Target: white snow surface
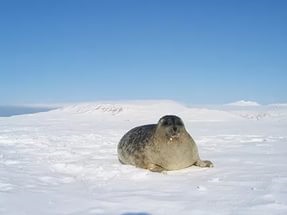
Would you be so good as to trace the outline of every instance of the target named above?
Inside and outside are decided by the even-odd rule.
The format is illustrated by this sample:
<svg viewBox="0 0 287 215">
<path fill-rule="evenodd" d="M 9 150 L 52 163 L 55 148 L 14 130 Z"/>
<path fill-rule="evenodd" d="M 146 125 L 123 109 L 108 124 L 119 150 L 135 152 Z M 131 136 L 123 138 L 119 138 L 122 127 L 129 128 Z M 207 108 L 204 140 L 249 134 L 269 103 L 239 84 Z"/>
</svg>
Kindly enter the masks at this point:
<svg viewBox="0 0 287 215">
<path fill-rule="evenodd" d="M 260 104 L 254 101 L 250 101 L 240 100 L 241 101 L 237 101 L 232 103 L 227 104 L 227 105 L 234 106 L 260 106 Z"/>
<path fill-rule="evenodd" d="M 0 214 L 9 215 L 55 215 L 109 214 L 122 215 L 208 214 L 287 214 L 287 107 L 268 107 L 229 109 L 225 106 L 214 108 L 191 108 L 173 101 L 138 101 L 130 102 L 90 103 L 71 105 L 47 112 L 9 117 L 0 117 Z M 200 155 L 204 159 L 212 160 L 215 168 L 204 168 L 192 167 L 181 170 L 162 173 L 155 173 L 119 163 L 117 157 L 117 144 L 124 133 L 135 126 L 157 122 L 160 117 L 167 114 L 175 114 L 181 117 L 185 123 L 187 129 L 194 138 L 198 146 Z M 265 117 L 245 117 L 261 115 Z"/>
</svg>

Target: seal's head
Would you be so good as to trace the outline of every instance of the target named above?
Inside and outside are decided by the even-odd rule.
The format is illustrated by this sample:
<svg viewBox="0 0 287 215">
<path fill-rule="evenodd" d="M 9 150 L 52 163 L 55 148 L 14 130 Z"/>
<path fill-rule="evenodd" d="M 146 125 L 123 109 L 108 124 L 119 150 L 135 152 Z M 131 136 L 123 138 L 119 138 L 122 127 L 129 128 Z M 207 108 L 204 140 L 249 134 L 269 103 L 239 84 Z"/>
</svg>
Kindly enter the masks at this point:
<svg viewBox="0 0 287 215">
<path fill-rule="evenodd" d="M 185 131 L 185 128 L 183 122 L 178 116 L 172 115 L 165 115 L 167 116 L 163 116 L 159 121 L 157 125 L 157 128 L 164 132 L 165 136 L 169 139 L 179 138 L 181 133 Z"/>
</svg>

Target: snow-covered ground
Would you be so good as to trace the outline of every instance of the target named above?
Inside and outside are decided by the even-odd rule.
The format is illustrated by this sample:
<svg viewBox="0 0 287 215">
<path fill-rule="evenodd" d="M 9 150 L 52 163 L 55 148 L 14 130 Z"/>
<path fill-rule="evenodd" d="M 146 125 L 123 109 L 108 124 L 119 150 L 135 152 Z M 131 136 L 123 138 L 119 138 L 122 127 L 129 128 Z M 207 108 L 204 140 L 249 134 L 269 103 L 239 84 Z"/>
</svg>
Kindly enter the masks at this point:
<svg viewBox="0 0 287 215">
<path fill-rule="evenodd" d="M 93 103 L 70 105 L 47 112 L 9 117 L 0 117 L 0 214 L 9 215 L 69 214 L 73 215 L 106 214 L 124 215 L 209 214 L 287 214 L 287 105 L 262 106 L 258 105 L 248 106 L 225 105 L 212 108 L 201 107 L 191 108 L 172 101 L 135 101 L 127 102 Z M 193 167 L 164 174 L 150 172 L 146 170 L 120 164 L 117 159 L 116 146 L 122 135 L 135 126 L 150 123 L 156 123 L 161 116 L 167 114 L 176 114 L 184 120 L 187 128 L 197 143 L 201 157 L 212 161 L 215 165 L 213 169 Z"/>
</svg>

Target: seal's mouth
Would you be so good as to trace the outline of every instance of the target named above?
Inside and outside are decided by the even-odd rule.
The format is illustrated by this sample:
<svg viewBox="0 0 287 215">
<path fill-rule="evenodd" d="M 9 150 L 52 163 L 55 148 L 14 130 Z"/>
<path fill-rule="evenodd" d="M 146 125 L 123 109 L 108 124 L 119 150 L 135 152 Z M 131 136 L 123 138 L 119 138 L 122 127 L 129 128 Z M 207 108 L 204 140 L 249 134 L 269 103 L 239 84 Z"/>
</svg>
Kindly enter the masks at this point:
<svg viewBox="0 0 287 215">
<path fill-rule="evenodd" d="M 173 127 L 171 128 L 166 131 L 166 136 L 168 140 L 169 138 L 169 141 L 172 141 L 173 139 L 177 140 L 176 139 L 180 138 L 181 133 L 179 129 L 177 127 Z"/>
<path fill-rule="evenodd" d="M 178 139 L 180 137 L 180 133 L 175 133 L 171 135 L 170 136 L 171 141 L 173 139 Z"/>
</svg>

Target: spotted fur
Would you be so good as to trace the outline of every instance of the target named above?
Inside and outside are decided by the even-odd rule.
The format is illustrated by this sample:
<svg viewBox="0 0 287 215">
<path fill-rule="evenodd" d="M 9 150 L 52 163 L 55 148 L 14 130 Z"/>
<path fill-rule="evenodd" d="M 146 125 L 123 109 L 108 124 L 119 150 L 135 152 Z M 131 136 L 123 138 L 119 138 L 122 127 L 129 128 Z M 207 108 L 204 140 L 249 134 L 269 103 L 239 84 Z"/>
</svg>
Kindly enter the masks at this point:
<svg viewBox="0 0 287 215">
<path fill-rule="evenodd" d="M 134 128 L 126 133 L 121 139 L 118 145 L 118 157 L 120 162 L 124 164 L 128 164 L 158 172 L 165 170 L 173 170 L 185 168 L 194 165 L 202 167 L 211 167 L 214 165 L 209 161 L 204 161 L 200 160 L 197 147 L 194 141 L 185 128 L 183 122 L 179 117 L 172 115 L 168 115 L 161 118 L 157 124 L 144 125 Z"/>
</svg>

